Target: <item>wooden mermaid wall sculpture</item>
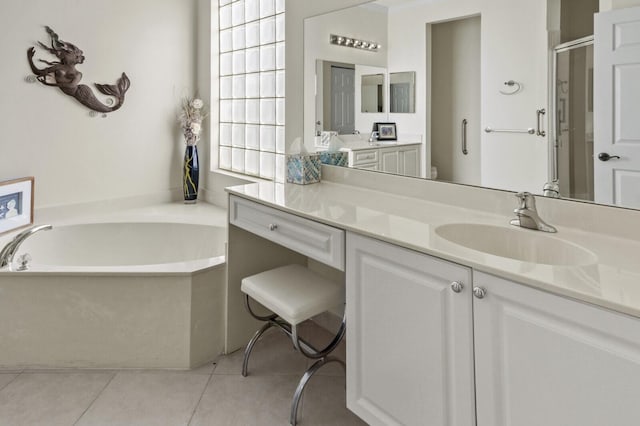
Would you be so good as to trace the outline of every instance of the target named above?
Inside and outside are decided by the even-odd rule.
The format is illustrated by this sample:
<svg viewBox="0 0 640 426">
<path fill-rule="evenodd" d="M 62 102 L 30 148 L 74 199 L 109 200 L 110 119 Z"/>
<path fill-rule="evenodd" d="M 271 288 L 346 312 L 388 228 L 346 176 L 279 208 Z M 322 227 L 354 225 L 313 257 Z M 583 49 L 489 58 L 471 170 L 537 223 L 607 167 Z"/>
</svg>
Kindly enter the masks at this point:
<svg viewBox="0 0 640 426">
<path fill-rule="evenodd" d="M 46 30 L 51 39 L 51 47 L 39 42 L 40 47 L 57 57 L 58 61 L 51 62 L 39 59 L 49 67 L 40 69 L 35 66 L 33 59 L 35 52 L 35 47 L 28 48 L 27 55 L 29 64 L 38 81 L 44 85 L 57 87 L 66 94 L 73 97 L 82 104 L 94 111 L 102 113 L 108 113 L 117 110 L 123 105 L 126 91 L 130 88 L 130 81 L 124 72 L 115 85 L 101 84 L 95 83 L 95 87 L 103 94 L 114 97 L 115 101 L 111 105 L 107 105 L 98 100 L 90 87 L 80 83 L 83 74 L 76 69 L 76 65 L 84 62 L 85 58 L 82 50 L 70 43 L 60 40 L 58 35 L 47 25 Z"/>
</svg>

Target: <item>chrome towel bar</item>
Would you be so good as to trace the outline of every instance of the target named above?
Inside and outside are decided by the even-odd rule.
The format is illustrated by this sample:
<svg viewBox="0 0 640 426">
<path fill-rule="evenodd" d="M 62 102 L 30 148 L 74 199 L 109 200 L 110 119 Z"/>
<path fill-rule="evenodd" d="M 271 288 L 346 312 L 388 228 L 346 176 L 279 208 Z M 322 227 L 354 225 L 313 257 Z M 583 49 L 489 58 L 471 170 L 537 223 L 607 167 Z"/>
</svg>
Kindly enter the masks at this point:
<svg viewBox="0 0 640 426">
<path fill-rule="evenodd" d="M 536 130 L 532 128 L 524 129 L 494 129 L 490 127 L 486 127 L 485 130 L 486 133 L 525 133 L 532 134 L 532 135 L 536 133 Z"/>
</svg>

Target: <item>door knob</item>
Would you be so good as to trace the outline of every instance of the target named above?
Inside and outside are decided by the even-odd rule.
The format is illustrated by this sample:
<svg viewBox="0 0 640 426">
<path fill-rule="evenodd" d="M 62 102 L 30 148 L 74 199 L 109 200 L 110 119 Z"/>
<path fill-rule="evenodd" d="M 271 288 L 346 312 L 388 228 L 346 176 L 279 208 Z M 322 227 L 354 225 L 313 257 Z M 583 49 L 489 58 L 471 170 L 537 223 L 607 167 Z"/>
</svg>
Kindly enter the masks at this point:
<svg viewBox="0 0 640 426">
<path fill-rule="evenodd" d="M 614 155 L 612 156 L 607 153 L 606 153 L 603 152 L 598 154 L 598 159 L 602 161 L 608 161 L 611 159 L 620 159 L 620 157 L 616 155 Z"/>
</svg>

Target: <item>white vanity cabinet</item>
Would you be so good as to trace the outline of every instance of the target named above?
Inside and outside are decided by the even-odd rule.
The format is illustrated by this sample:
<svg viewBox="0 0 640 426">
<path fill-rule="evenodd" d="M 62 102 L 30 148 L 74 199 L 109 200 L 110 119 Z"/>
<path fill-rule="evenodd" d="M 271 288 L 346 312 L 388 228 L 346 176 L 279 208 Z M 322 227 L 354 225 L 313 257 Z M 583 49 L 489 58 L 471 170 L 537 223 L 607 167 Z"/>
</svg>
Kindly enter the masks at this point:
<svg viewBox="0 0 640 426">
<path fill-rule="evenodd" d="M 640 425 L 640 321 L 635 318 L 541 291 L 490 275 L 474 271 L 474 286 L 485 290 L 484 298 L 473 297 L 476 378 L 477 426 L 483 426 L 623 426 Z"/>
<path fill-rule="evenodd" d="M 380 170 L 385 172 L 409 176 L 419 177 L 420 173 L 419 160 L 420 145 L 409 145 L 407 146 L 401 146 L 390 148 L 384 148 L 380 149 Z"/>
<path fill-rule="evenodd" d="M 640 321 L 635 318 L 552 294 L 384 242 L 348 233 L 346 251 L 347 363 L 347 407 L 371 425 L 584 426 L 628 426 L 640 424 Z"/>
<path fill-rule="evenodd" d="M 373 146 L 367 145 L 365 149 L 363 145 L 348 145 L 341 150 L 348 152 L 348 164 L 352 167 L 363 169 L 380 171 L 408 176 L 420 176 L 420 161 L 421 143 L 397 143 L 399 144 Z"/>
<path fill-rule="evenodd" d="M 371 425 L 444 425 L 469 426 L 475 424 L 474 398 L 471 270 L 465 267 L 352 233 L 347 233 L 346 292 L 347 332 L 347 407 Z"/>
</svg>

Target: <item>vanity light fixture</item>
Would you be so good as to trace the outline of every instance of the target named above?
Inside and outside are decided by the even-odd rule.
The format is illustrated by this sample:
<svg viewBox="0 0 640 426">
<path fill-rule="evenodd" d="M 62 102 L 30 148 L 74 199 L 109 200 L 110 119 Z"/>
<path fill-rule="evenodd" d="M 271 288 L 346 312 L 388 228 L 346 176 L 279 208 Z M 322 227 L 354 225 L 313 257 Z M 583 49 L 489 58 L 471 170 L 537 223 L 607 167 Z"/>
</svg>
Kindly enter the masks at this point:
<svg viewBox="0 0 640 426">
<path fill-rule="evenodd" d="M 348 47 L 356 48 L 370 51 L 377 52 L 382 46 L 376 42 L 370 41 L 361 40 L 344 36 L 330 34 L 330 44 L 338 45 Z"/>
</svg>

